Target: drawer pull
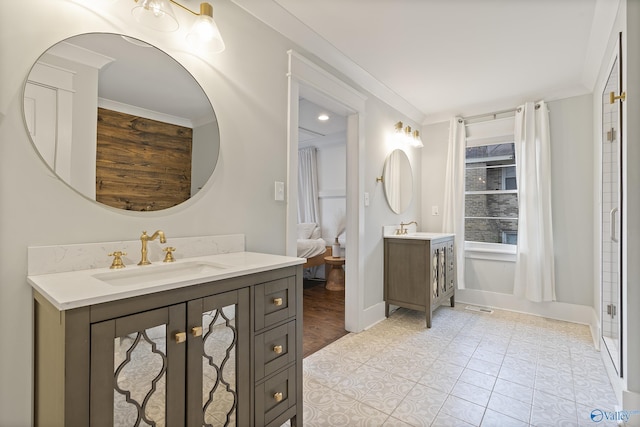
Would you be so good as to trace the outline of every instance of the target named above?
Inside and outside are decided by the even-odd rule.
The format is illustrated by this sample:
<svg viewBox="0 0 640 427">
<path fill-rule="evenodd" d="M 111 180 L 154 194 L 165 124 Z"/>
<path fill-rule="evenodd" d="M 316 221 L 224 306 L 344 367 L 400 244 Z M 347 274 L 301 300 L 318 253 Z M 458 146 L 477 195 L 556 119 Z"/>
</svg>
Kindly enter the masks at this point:
<svg viewBox="0 0 640 427">
<path fill-rule="evenodd" d="M 175 334 L 175 339 L 176 343 L 182 343 L 186 341 L 186 332 L 179 332 Z"/>
<path fill-rule="evenodd" d="M 277 354 L 281 354 L 283 350 L 283 349 L 282 345 L 275 345 L 273 348 L 273 352 Z"/>
<path fill-rule="evenodd" d="M 191 329 L 191 334 L 195 337 L 197 337 L 202 336 L 203 330 L 202 326 L 196 326 Z"/>
<path fill-rule="evenodd" d="M 273 300 L 273 304 L 276 306 L 281 306 L 283 303 L 283 299 L 281 298 L 274 298 Z"/>
<path fill-rule="evenodd" d="M 276 402 L 281 402 L 283 399 L 283 393 L 281 392 L 276 392 L 273 396 L 273 397 Z"/>
</svg>

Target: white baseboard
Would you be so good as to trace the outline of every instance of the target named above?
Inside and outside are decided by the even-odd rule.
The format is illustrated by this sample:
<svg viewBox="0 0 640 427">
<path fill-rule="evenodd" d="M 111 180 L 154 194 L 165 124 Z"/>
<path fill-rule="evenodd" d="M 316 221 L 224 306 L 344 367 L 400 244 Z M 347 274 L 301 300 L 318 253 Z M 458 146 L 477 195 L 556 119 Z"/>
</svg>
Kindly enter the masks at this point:
<svg viewBox="0 0 640 427">
<path fill-rule="evenodd" d="M 605 345 L 600 345 L 600 353 L 603 363 L 611 384 L 618 403 L 621 403 L 623 398 L 623 381 L 618 374 Z"/>
<path fill-rule="evenodd" d="M 522 313 L 548 318 L 582 324 L 589 326 L 595 347 L 599 349 L 600 337 L 600 326 L 594 307 L 560 302 L 549 302 L 537 303 L 515 297 L 514 295 L 469 289 L 456 290 L 456 303 L 469 304 Z M 385 319 L 385 303 L 381 302 L 363 310 L 361 320 L 362 330 L 368 329 L 377 323 Z"/>
<path fill-rule="evenodd" d="M 498 309 L 529 314 L 542 317 L 582 324 L 584 324 L 590 327 L 594 343 L 598 343 L 598 326 L 597 317 L 593 308 L 594 307 L 553 301 L 538 303 L 515 297 L 515 295 L 469 289 L 456 290 L 455 302 L 466 303 Z"/>
<path fill-rule="evenodd" d="M 385 319 L 385 303 L 381 302 L 363 310 L 362 315 L 362 330 L 366 330 Z"/>
<path fill-rule="evenodd" d="M 598 318 L 596 310 L 592 308 L 592 316 L 590 324 L 590 329 L 595 348 L 600 351 L 601 343 L 601 326 L 600 319 Z"/>
</svg>

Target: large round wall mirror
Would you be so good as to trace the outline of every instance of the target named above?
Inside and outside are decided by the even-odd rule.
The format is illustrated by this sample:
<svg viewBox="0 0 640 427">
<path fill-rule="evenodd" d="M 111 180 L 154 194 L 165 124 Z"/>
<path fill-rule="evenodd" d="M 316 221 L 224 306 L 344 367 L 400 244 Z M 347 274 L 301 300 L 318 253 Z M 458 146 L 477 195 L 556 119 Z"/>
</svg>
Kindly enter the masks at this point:
<svg viewBox="0 0 640 427">
<path fill-rule="evenodd" d="M 405 152 L 398 148 L 390 153 L 385 162 L 383 174 L 383 179 L 385 195 L 389 206 L 393 212 L 400 214 L 404 212 L 411 204 L 413 193 L 413 182 L 411 165 Z"/>
<path fill-rule="evenodd" d="M 115 208 L 136 211 L 155 211 L 178 205 L 196 194 L 207 182 L 217 163 L 220 145 L 217 120 L 209 99 L 193 76 L 180 64 L 164 52 L 145 42 L 122 35 L 105 33 L 90 33 L 72 37 L 55 44 L 40 56 L 29 73 L 24 90 L 24 119 L 33 144 L 44 161 L 59 178 L 85 197 Z"/>
</svg>

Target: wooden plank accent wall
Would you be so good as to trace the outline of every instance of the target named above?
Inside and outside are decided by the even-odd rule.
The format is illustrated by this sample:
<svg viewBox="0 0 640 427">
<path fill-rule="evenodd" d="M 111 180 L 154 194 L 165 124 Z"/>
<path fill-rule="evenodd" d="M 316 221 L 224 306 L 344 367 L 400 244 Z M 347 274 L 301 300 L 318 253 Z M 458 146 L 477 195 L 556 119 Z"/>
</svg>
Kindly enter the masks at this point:
<svg viewBox="0 0 640 427">
<path fill-rule="evenodd" d="M 101 108 L 98 108 L 96 170 L 96 200 L 104 204 L 121 209 L 140 211 L 150 211 L 164 209 L 181 203 L 190 197 L 191 185 L 192 129 Z"/>
</svg>

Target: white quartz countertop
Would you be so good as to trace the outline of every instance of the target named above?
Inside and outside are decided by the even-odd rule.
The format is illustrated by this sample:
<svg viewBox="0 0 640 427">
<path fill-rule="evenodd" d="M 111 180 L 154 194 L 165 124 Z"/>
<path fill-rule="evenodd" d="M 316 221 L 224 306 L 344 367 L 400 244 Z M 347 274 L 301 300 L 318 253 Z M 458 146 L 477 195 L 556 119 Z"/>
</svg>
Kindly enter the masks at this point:
<svg viewBox="0 0 640 427">
<path fill-rule="evenodd" d="M 397 235 L 393 233 L 388 233 L 384 235 L 384 238 L 407 239 L 416 240 L 435 240 L 454 237 L 454 234 L 443 233 L 423 232 L 411 232 L 401 235 Z"/>
<path fill-rule="evenodd" d="M 230 253 L 180 259 L 172 263 L 156 262 L 148 266 L 129 265 L 123 269 L 98 268 L 56 273 L 27 276 L 28 283 L 60 311 L 96 304 L 209 282 L 302 264 L 307 260 L 300 258 L 249 252 L 234 252 Z M 138 274 L 144 275 L 149 272 L 149 277 L 137 282 L 131 279 L 118 282 L 119 278 L 129 278 Z M 203 269 L 189 269 L 194 265 L 204 265 Z M 163 274 L 163 268 L 172 274 Z"/>
</svg>

